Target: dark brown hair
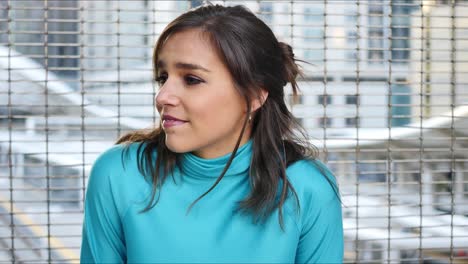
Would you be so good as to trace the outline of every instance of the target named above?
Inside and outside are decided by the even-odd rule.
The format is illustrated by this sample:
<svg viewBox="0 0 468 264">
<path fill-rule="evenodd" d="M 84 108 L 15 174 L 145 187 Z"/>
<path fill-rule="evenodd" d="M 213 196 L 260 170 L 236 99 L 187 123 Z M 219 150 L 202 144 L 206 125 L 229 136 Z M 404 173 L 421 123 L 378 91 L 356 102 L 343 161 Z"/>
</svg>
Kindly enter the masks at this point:
<svg viewBox="0 0 468 264">
<path fill-rule="evenodd" d="M 293 194 L 299 208 L 298 196 L 286 176 L 286 167 L 292 163 L 301 159 L 309 159 L 313 161 L 318 155 L 318 150 L 307 142 L 305 133 L 287 107 L 284 98 L 284 87 L 289 83 L 292 88 L 293 94 L 297 95 L 298 89 L 296 78 L 300 72 L 290 45 L 279 42 L 268 26 L 243 6 L 226 7 L 218 5 L 207 5 L 184 13 L 169 24 L 161 34 L 154 50 L 153 58 L 154 76 L 158 77 L 158 56 L 166 40 L 173 34 L 192 29 L 201 30 L 207 37 L 232 76 L 238 91 L 244 98 L 247 104 L 247 114 L 251 109 L 250 101 L 256 97 L 260 98 L 261 89 L 268 91 L 268 97 L 252 118 L 252 131 L 253 151 L 249 175 L 251 187 L 251 192 L 245 199 L 239 202 L 239 210 L 253 214 L 255 221 L 266 219 L 275 209 L 279 209 L 279 221 L 283 228 L 283 206 L 287 198 Z M 157 203 L 159 196 L 158 190 L 169 175 L 180 162 L 180 155 L 172 152 L 165 146 L 165 132 L 160 128 L 150 131 L 139 131 L 128 134 L 119 139 L 116 143 L 131 142 L 145 142 L 138 147 L 139 170 L 152 181 L 153 187 L 151 201 L 143 211 L 149 210 Z M 193 202 L 189 209 L 215 187 L 222 179 L 236 154 L 239 144 L 248 122 L 247 117 L 236 145 L 223 171 L 214 184 L 209 189 Z M 327 179 L 333 186 L 332 181 Z"/>
</svg>

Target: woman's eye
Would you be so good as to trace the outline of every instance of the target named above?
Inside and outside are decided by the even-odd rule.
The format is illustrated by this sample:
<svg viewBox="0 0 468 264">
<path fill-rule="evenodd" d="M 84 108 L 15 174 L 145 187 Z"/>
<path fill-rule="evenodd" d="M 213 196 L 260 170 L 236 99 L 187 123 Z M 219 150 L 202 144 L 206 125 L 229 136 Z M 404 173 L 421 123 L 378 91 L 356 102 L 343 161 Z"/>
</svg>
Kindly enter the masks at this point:
<svg viewBox="0 0 468 264">
<path fill-rule="evenodd" d="M 192 76 L 187 76 L 184 78 L 187 85 L 195 85 L 203 82 L 203 80 L 197 78 Z"/>
<path fill-rule="evenodd" d="M 166 81 L 167 80 L 167 76 L 166 74 L 162 74 L 155 79 L 155 80 L 159 85 L 163 85 Z"/>
</svg>

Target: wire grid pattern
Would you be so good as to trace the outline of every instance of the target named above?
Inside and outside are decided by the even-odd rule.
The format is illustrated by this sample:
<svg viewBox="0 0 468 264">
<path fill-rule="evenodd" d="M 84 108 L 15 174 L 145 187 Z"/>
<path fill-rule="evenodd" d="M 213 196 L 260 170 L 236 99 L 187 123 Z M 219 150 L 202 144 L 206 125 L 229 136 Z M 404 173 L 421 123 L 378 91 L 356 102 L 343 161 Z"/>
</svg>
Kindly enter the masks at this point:
<svg viewBox="0 0 468 264">
<path fill-rule="evenodd" d="M 211 1 L 227 5 L 243 4 L 260 16 L 273 30 L 280 40 L 292 44 L 296 56 L 308 63 L 302 63 L 304 74 L 298 81 L 302 92 L 298 100 L 292 100 L 288 86 L 287 99 L 292 111 L 306 129 L 313 143 L 322 149 L 322 158 L 333 170 L 340 184 L 343 203 L 345 242 L 345 262 L 350 263 L 464 263 L 468 262 L 467 144 L 468 126 L 468 1 L 412 0 L 278 1 Z M 79 260 L 83 203 L 88 174 L 93 161 L 121 135 L 132 130 L 153 126 L 160 121 L 152 102 L 158 90 L 153 81 L 151 66 L 152 48 L 162 29 L 178 15 L 204 1 L 96 1 L 0 0 L 0 262 L 75 262 Z"/>
</svg>

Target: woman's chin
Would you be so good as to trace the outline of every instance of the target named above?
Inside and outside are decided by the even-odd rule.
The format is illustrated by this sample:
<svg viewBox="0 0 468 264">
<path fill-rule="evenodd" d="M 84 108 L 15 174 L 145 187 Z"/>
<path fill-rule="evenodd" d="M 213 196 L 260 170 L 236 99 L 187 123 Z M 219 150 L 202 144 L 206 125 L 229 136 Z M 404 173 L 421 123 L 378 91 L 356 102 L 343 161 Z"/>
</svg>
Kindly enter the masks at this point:
<svg viewBox="0 0 468 264">
<path fill-rule="evenodd" d="M 182 144 L 181 144 L 180 140 L 179 142 L 173 142 L 173 140 L 168 140 L 166 137 L 166 143 L 165 141 L 166 146 L 171 152 L 178 153 L 184 153 L 193 151 L 189 147 Z"/>
</svg>

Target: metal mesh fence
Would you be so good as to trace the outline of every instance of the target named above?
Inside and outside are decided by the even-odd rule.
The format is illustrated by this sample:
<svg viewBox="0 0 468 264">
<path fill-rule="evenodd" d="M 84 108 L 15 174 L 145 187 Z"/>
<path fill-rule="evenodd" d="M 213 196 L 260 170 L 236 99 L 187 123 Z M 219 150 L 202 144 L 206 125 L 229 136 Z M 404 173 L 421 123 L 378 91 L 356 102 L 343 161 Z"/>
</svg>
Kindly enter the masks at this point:
<svg viewBox="0 0 468 264">
<path fill-rule="evenodd" d="M 286 97 L 294 114 L 306 129 L 313 143 L 322 149 L 322 157 L 333 170 L 340 184 L 343 203 L 346 262 L 457 263 L 468 262 L 468 166 L 468 2 L 449 0 L 360 0 L 278 1 L 210 1 L 227 5 L 243 4 L 260 16 L 273 30 L 279 39 L 291 44 L 297 57 L 307 62 L 303 64 L 304 77 L 299 80 L 301 93 L 298 102 Z M 203 1 L 112 1 L 96 1 L 0 0 L 0 262 L 75 262 L 79 260 L 83 203 L 88 173 L 95 158 L 125 132 L 153 125 L 159 118 L 153 106 L 153 99 L 157 91 L 151 75 L 152 48 L 159 34 L 168 22 L 190 8 L 200 5 Z"/>
</svg>

